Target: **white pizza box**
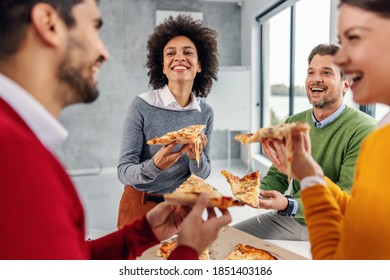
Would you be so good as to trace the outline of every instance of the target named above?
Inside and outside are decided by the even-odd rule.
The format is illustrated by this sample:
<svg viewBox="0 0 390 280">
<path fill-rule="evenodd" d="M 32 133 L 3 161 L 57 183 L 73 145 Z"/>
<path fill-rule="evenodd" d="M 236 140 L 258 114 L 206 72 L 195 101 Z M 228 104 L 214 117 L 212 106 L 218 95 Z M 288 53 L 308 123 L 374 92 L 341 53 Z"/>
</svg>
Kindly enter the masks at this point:
<svg viewBox="0 0 390 280">
<path fill-rule="evenodd" d="M 268 251 L 270 253 L 280 260 L 307 260 L 307 258 L 295 253 L 280 247 L 274 244 L 258 238 L 234 228 L 230 227 L 226 230 L 221 232 L 218 238 L 213 244 L 209 246 L 210 258 L 213 260 L 223 260 L 235 249 L 237 244 L 240 243 L 251 246 Z M 137 259 L 144 260 L 163 260 L 163 258 L 156 255 L 157 250 L 160 246 L 160 244 L 149 249 L 140 257 Z M 162 242 L 168 242 L 176 239 L 174 238 Z"/>
</svg>

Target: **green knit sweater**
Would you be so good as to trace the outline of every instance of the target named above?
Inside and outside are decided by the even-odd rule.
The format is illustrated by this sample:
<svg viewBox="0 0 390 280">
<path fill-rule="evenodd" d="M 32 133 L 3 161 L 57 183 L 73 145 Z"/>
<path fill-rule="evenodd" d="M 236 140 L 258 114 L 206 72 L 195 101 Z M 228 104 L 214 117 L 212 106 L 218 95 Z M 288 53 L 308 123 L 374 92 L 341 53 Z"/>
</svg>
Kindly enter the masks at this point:
<svg viewBox="0 0 390 280">
<path fill-rule="evenodd" d="M 291 116 L 285 121 L 289 123 L 300 121 L 307 122 L 310 126 L 310 133 L 312 154 L 314 159 L 319 163 L 323 170 L 324 174 L 344 190 L 349 193 L 352 185 L 354 176 L 355 162 L 359 152 L 361 141 L 375 128 L 376 124 L 375 119 L 362 112 L 350 107 L 346 107 L 338 117 L 332 122 L 321 128 L 317 128 L 312 121 L 311 109 Z M 272 165 L 267 174 L 261 181 L 261 189 L 268 190 L 276 190 L 284 194 L 288 188 L 287 176 L 281 173 Z M 299 209 L 295 217 L 298 222 L 305 224 L 303 208 L 300 197 L 300 185 L 298 181 L 293 180 L 293 186 L 290 194 L 298 201 Z"/>
</svg>

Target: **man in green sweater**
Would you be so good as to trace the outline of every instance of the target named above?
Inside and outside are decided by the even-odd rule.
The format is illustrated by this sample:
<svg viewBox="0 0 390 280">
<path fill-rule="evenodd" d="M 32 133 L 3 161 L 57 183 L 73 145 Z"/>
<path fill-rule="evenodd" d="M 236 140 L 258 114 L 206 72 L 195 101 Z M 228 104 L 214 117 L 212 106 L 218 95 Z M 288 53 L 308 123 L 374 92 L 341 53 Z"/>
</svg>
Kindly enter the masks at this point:
<svg viewBox="0 0 390 280">
<path fill-rule="evenodd" d="M 310 126 L 310 133 L 312 154 L 314 158 L 322 167 L 326 176 L 328 177 L 344 190 L 349 192 L 353 182 L 355 163 L 362 141 L 376 126 L 375 119 L 364 113 L 351 107 L 346 106 L 343 102 L 344 96 L 350 85 L 350 81 L 339 67 L 334 64 L 333 58 L 339 48 L 335 45 L 320 44 L 313 49 L 308 58 L 308 66 L 306 82 L 306 91 L 309 101 L 313 108 L 291 116 L 286 121 L 287 123 L 301 121 L 307 122 Z M 276 167 L 272 165 L 267 174 L 262 180 L 260 185 L 261 191 L 260 208 L 274 210 L 246 220 L 233 226 L 243 231 L 263 239 L 292 240 L 308 240 L 308 234 L 304 218 L 304 211 L 300 197 L 300 187 L 299 182 L 292 180 L 291 190 L 286 175 L 278 171 Z M 285 194 L 289 189 L 289 195 Z"/>
</svg>

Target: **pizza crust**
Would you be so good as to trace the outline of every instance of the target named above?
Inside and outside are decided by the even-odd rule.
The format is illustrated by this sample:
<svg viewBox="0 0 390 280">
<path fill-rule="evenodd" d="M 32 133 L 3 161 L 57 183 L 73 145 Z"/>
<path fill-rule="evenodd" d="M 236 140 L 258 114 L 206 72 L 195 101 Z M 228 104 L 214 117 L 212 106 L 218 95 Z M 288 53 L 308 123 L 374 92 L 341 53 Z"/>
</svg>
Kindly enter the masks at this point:
<svg viewBox="0 0 390 280">
<path fill-rule="evenodd" d="M 172 241 L 170 242 L 166 242 L 161 244 L 156 253 L 156 255 L 165 259 L 168 259 L 169 256 L 176 247 L 177 243 L 176 241 Z M 210 253 L 207 247 L 199 256 L 199 260 L 210 260 Z"/>
<path fill-rule="evenodd" d="M 235 250 L 230 253 L 226 258 L 226 260 L 277 260 L 277 258 L 265 250 L 253 247 L 249 245 L 245 245 L 240 243 L 238 243 Z"/>
<path fill-rule="evenodd" d="M 205 125 L 191 125 L 186 127 L 185 127 L 176 131 L 169 132 L 164 135 L 160 137 L 157 137 L 147 140 L 147 144 L 152 145 L 166 145 L 175 141 L 178 141 L 179 144 L 195 144 L 195 150 L 196 160 L 199 167 L 200 160 L 200 156 L 202 152 L 201 147 L 202 140 L 202 136 L 203 132 L 206 127 Z"/>
<path fill-rule="evenodd" d="M 296 122 L 294 123 L 285 123 L 278 125 L 269 127 L 261 128 L 255 132 L 251 134 L 240 134 L 235 136 L 234 140 L 238 141 L 244 144 L 256 143 L 260 142 L 264 139 L 268 138 L 279 139 L 279 140 L 286 139 L 286 156 L 287 160 L 286 173 L 288 178 L 288 182 L 290 182 L 291 172 L 291 165 L 293 156 L 292 147 L 292 134 L 291 136 L 292 128 L 308 134 L 311 127 L 305 122 Z M 310 145 L 310 141 L 308 144 Z"/>
<path fill-rule="evenodd" d="M 184 205 L 191 206 L 195 205 L 199 197 L 200 193 L 189 192 L 181 193 L 177 192 L 179 193 L 164 194 L 164 198 L 167 203 L 173 205 Z M 242 206 L 245 204 L 238 200 L 236 200 L 231 197 L 223 196 L 218 197 L 208 197 L 208 203 L 207 207 L 211 208 L 212 207 L 216 207 L 220 209 L 226 209 L 233 206 Z"/>
<path fill-rule="evenodd" d="M 246 175 L 241 178 L 232 174 L 232 173 L 226 170 L 222 170 L 221 173 L 227 180 L 231 187 L 232 192 L 235 197 L 246 204 L 254 208 L 259 208 L 260 182 L 260 172 L 258 171 Z"/>
<path fill-rule="evenodd" d="M 164 198 L 167 203 L 175 205 L 194 205 L 198 199 L 199 195 L 204 192 L 208 193 L 209 196 L 208 201 L 208 207 L 216 207 L 222 209 L 226 209 L 233 206 L 243 206 L 243 203 L 230 197 L 223 196 L 220 192 L 205 181 L 201 178 L 193 174 L 184 182 L 172 193 L 168 194 L 164 194 Z"/>
</svg>

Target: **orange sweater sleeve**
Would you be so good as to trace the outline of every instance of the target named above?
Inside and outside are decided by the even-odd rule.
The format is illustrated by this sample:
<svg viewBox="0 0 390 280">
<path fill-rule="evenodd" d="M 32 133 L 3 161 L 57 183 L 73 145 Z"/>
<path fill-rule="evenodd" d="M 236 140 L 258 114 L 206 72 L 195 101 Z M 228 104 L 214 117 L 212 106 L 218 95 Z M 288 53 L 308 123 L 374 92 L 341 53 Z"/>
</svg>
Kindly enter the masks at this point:
<svg viewBox="0 0 390 280">
<path fill-rule="evenodd" d="M 374 132 L 366 138 L 362 146 L 357 163 L 355 177 L 350 196 L 339 190 L 330 180 L 326 179 L 327 186 L 317 185 L 306 189 L 301 192 L 312 250 L 313 259 L 390 259 L 390 225 L 389 221 L 390 205 L 389 201 L 390 193 L 389 169 L 390 161 L 390 124 Z"/>
<path fill-rule="evenodd" d="M 341 209 L 333 195 L 333 193 L 329 187 L 318 185 L 303 190 L 301 193 L 302 202 L 305 210 L 305 216 L 306 222 L 309 232 L 309 237 L 311 244 L 311 251 L 313 259 L 332 259 L 340 239 L 342 216 Z M 327 184 L 331 180 L 326 180 Z"/>
</svg>

